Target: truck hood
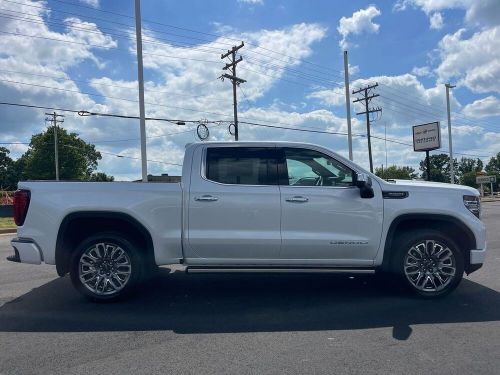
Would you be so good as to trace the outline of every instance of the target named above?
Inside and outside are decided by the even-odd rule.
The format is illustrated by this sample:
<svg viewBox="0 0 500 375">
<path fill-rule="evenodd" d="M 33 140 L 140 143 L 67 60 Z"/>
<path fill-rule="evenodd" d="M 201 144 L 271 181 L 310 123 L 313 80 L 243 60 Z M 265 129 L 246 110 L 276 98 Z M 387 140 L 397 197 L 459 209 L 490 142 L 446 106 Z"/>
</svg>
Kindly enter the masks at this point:
<svg viewBox="0 0 500 375">
<path fill-rule="evenodd" d="M 432 191 L 441 190 L 439 191 L 447 190 L 451 192 L 461 193 L 465 195 L 473 195 L 478 196 L 480 192 L 476 189 L 468 186 L 463 185 L 435 182 L 422 181 L 414 180 L 390 180 L 392 182 L 384 181 L 383 189 L 389 191 L 398 191 L 403 189 L 411 191 L 420 190 L 427 190 Z"/>
</svg>

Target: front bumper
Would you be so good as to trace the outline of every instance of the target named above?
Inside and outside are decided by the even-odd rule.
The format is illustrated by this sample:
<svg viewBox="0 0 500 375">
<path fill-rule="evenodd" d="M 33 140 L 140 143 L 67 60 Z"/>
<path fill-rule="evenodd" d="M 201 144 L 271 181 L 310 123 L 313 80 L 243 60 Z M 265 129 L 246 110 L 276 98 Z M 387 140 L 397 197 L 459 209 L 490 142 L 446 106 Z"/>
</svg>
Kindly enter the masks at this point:
<svg viewBox="0 0 500 375">
<path fill-rule="evenodd" d="M 22 263 L 36 264 L 40 264 L 43 260 L 43 254 L 36 243 L 30 239 L 26 239 L 16 238 L 10 241 L 15 250 L 15 255 L 11 260 L 16 261 Z"/>
</svg>

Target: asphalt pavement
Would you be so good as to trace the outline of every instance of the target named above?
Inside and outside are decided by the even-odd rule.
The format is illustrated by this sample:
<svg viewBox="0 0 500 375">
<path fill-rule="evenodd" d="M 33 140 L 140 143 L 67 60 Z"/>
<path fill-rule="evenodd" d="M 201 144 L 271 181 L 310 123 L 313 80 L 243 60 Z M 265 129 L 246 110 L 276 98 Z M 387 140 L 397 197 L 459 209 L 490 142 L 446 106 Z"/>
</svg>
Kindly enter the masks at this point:
<svg viewBox="0 0 500 375">
<path fill-rule="evenodd" d="M 0 236 L 0 374 L 86 374 L 95 373 L 128 374 L 180 373 L 199 374 L 387 374 L 500 374 L 500 202 L 484 203 L 483 218 L 488 228 L 488 252 L 484 267 L 464 280 L 456 291 L 444 299 L 429 301 L 408 296 L 398 285 L 390 285 L 375 276 L 354 277 L 330 275 L 187 275 L 179 271 L 164 269 L 132 298 L 122 302 L 99 304 L 88 302 L 73 289 L 68 277 L 58 278 L 54 266 L 17 264 L 4 260 L 11 252 L 9 235 Z"/>
</svg>

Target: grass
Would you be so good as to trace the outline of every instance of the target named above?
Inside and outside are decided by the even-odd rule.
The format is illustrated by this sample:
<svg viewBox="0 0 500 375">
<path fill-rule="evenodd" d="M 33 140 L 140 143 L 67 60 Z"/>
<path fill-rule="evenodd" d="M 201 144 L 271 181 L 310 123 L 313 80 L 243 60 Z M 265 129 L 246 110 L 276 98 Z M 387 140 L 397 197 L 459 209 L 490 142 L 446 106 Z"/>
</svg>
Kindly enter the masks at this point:
<svg viewBox="0 0 500 375">
<path fill-rule="evenodd" d="M 0 218 L 0 229 L 16 228 L 13 218 Z"/>
</svg>

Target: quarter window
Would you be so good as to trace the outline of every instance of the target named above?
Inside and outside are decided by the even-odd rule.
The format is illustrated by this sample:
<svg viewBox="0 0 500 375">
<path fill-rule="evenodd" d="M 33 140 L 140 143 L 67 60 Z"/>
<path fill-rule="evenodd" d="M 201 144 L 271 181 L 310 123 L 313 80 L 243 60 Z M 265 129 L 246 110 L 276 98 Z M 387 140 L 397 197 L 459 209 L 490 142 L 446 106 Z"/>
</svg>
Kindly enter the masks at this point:
<svg viewBox="0 0 500 375">
<path fill-rule="evenodd" d="M 352 186 L 353 182 L 353 171 L 336 160 L 328 156 L 317 151 L 305 149 L 293 148 L 285 148 L 285 162 L 287 170 L 287 181 L 283 181 L 285 185 L 296 186 L 332 186 L 343 187 Z"/>
<path fill-rule="evenodd" d="M 277 164 L 274 148 L 250 147 L 210 147 L 207 149 L 206 170 L 206 178 L 212 181 L 226 184 L 259 185 L 277 185 Z"/>
</svg>

